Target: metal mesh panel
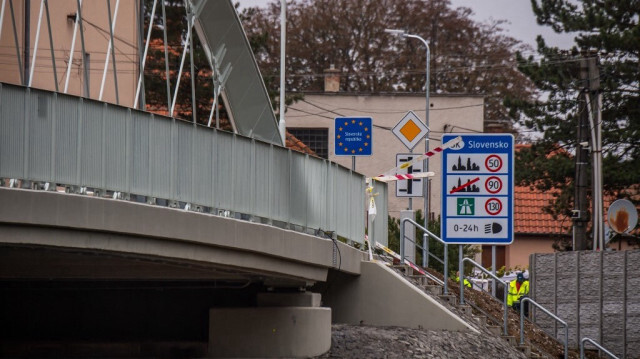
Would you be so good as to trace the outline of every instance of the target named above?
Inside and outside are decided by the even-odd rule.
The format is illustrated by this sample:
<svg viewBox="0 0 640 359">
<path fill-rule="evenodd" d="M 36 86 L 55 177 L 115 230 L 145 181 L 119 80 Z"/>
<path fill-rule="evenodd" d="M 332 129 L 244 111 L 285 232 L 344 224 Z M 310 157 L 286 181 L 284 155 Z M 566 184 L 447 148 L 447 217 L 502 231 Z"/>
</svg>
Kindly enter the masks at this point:
<svg viewBox="0 0 640 359">
<path fill-rule="evenodd" d="M 314 157 L 306 156 L 306 171 L 300 175 L 305 177 L 304 182 L 306 186 L 304 190 L 307 197 L 307 226 L 311 228 L 320 228 L 325 229 L 323 222 L 325 214 L 324 209 L 326 205 L 326 170 L 325 161 Z"/>
<path fill-rule="evenodd" d="M 334 207 L 336 219 L 336 229 L 338 233 L 344 236 L 346 235 L 350 235 L 350 227 L 351 219 L 348 210 L 348 203 L 345 203 L 349 197 L 350 190 L 351 190 L 349 181 L 350 179 L 350 171 L 340 167 L 336 167 L 336 171 L 335 176 L 336 180 L 334 196 Z"/>
<path fill-rule="evenodd" d="M 217 131 L 215 151 L 215 158 L 217 162 L 217 166 L 214 170 L 214 179 L 215 207 L 221 209 L 232 209 L 234 202 L 234 191 L 235 181 L 233 181 L 231 176 L 233 169 L 232 159 L 234 156 L 234 136 L 228 133 Z"/>
<path fill-rule="evenodd" d="M 290 196 L 290 201 L 289 205 L 290 209 L 290 222 L 302 226 L 307 226 L 307 208 L 308 196 L 306 192 L 307 187 L 307 177 L 304 175 L 306 171 L 306 163 L 305 156 L 296 153 L 292 153 L 291 160 L 291 173 Z"/>
<path fill-rule="evenodd" d="M 51 94 L 32 91 L 29 106 L 34 110 L 30 112 L 28 138 L 29 148 L 29 154 L 27 179 L 32 180 L 42 180 L 49 179 L 51 174 L 51 147 L 52 135 L 51 137 L 53 115 L 51 117 L 52 107 L 52 98 Z"/>
<path fill-rule="evenodd" d="M 362 176 L 324 160 L 224 132 L 195 127 L 191 124 L 72 96 L 51 94 L 45 91 L 31 91 L 18 86 L 0 85 L 0 177 L 33 179 L 75 186 L 86 186 L 186 202 L 272 219 L 308 229 L 333 231 L 354 241 L 362 242 L 365 222 L 365 184 Z M 379 186 L 377 231 L 386 235 L 386 186 Z"/>
<path fill-rule="evenodd" d="M 270 159 L 273 155 L 272 146 L 265 143 L 255 143 L 255 157 L 254 178 L 255 194 L 254 198 L 255 208 L 255 214 L 263 217 L 270 218 L 271 200 L 271 193 L 272 183 L 274 180 L 273 170 L 270 165 Z"/>
<path fill-rule="evenodd" d="M 0 104 L 1 108 L 2 123 L 0 123 L 0 165 L 3 171 L 2 177 L 18 178 L 22 177 L 23 173 L 24 153 L 23 154 L 24 140 L 24 116 L 22 112 L 25 108 L 24 102 L 25 98 L 24 93 L 17 92 L 8 86 L 2 86 L 0 94 L 2 96 Z"/>
<path fill-rule="evenodd" d="M 212 206 L 214 190 L 212 181 L 213 169 L 212 170 L 213 163 L 211 159 L 215 154 L 212 148 L 213 144 L 212 137 L 213 130 L 202 128 L 197 128 L 195 132 L 193 157 L 194 162 L 193 173 L 193 195 L 192 202 L 208 206 Z"/>
<path fill-rule="evenodd" d="M 70 96 L 65 96 L 59 95 L 57 101 L 56 107 L 55 136 L 55 171 L 54 182 L 66 184 L 79 184 L 78 172 L 78 123 L 81 99 L 74 98 Z"/>
<path fill-rule="evenodd" d="M 191 154 L 192 150 L 192 143 L 193 125 L 186 122 L 176 121 L 174 126 L 176 127 L 174 143 L 176 144 L 174 151 L 177 160 L 175 164 L 176 172 L 176 199 L 181 201 L 190 202 L 192 199 L 191 193 L 192 185 L 192 173 L 193 159 Z"/>
<path fill-rule="evenodd" d="M 388 184 L 380 182 L 375 182 L 374 187 L 374 193 L 378 193 L 375 199 L 377 210 L 377 214 L 374 220 L 374 232 L 373 234 L 376 242 L 388 247 L 388 204 L 386 199 L 388 198 Z"/>
<path fill-rule="evenodd" d="M 366 213 L 365 208 L 365 200 L 364 196 L 366 189 L 366 184 L 364 179 L 361 175 L 352 172 L 350 178 L 351 190 L 348 202 L 349 207 L 349 215 L 351 218 L 351 222 L 349 228 L 350 238 L 351 240 L 359 243 L 363 243 L 364 239 Z"/>
<path fill-rule="evenodd" d="M 337 226 L 337 216 L 336 205 L 338 201 L 336 185 L 337 181 L 337 174 L 339 167 L 337 164 L 328 162 L 327 164 L 326 179 L 325 178 L 326 186 L 326 191 L 325 198 L 326 204 L 324 209 L 325 211 L 325 221 L 322 228 L 326 228 L 329 230 L 336 230 Z"/>
<path fill-rule="evenodd" d="M 271 206 L 270 213 L 272 219 L 284 222 L 290 222 L 290 209 L 289 205 L 290 199 L 291 163 L 290 164 L 291 151 L 284 148 L 276 147 L 272 148 L 273 153 L 270 159 L 270 170 L 272 178 L 270 185 L 270 202 Z"/>
<path fill-rule="evenodd" d="M 131 145 L 131 149 L 129 152 L 131 159 L 131 184 L 130 192 L 138 194 L 147 194 L 151 192 L 150 169 L 150 128 L 153 117 L 137 112 L 133 112 L 127 111 L 126 115 L 131 116 L 131 134 L 132 138 Z"/>
<path fill-rule="evenodd" d="M 158 198 L 171 198 L 172 192 L 173 174 L 172 167 L 174 161 L 172 155 L 172 124 L 174 121 L 157 117 L 151 121 L 149 140 L 150 179 L 151 185 L 150 191 L 151 196 Z"/>
<path fill-rule="evenodd" d="M 102 187 L 103 183 L 103 178 L 107 172 L 103 172 L 105 138 L 103 138 L 106 125 L 104 123 L 107 112 L 107 108 L 97 105 L 90 101 L 83 101 L 81 112 L 81 120 L 78 125 L 82 135 L 78 138 L 79 143 L 80 165 L 80 174 L 79 183 L 73 183 L 80 185 L 80 184 L 92 187 Z M 112 184 L 113 178 L 104 178 L 105 183 Z"/>
<path fill-rule="evenodd" d="M 128 178 L 129 172 L 126 168 L 131 150 L 128 137 L 132 135 L 128 127 L 128 123 L 127 119 L 130 115 L 123 108 L 104 107 L 103 123 L 103 131 L 104 147 L 103 151 L 104 173 L 105 183 L 109 184 L 108 188 L 114 190 L 128 192 Z M 87 110 L 87 117 L 91 115 Z"/>
<path fill-rule="evenodd" d="M 254 187 L 253 188 L 254 174 L 252 170 L 255 161 L 252 140 L 238 136 L 234 136 L 234 150 L 232 158 L 233 176 L 225 180 L 229 181 L 233 181 L 234 203 L 235 210 L 242 213 L 249 213 L 254 214 L 252 206 Z"/>
</svg>

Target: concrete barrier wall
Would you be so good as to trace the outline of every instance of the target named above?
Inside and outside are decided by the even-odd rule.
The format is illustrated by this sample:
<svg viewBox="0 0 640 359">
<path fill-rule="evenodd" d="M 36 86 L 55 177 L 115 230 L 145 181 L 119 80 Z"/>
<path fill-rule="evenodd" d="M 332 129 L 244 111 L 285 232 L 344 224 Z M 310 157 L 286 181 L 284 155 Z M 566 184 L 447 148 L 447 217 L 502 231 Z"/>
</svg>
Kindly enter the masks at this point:
<svg viewBox="0 0 640 359">
<path fill-rule="evenodd" d="M 332 322 L 356 325 L 395 326 L 433 330 L 476 331 L 455 314 L 409 282 L 400 275 L 382 263 L 374 262 L 361 262 L 361 276 L 342 275 L 328 278 L 327 288 L 322 288 L 324 305 L 332 307 Z"/>
<path fill-rule="evenodd" d="M 581 338 L 588 337 L 596 341 L 620 357 L 640 358 L 640 302 L 638 295 L 640 284 L 640 250 L 617 252 L 566 252 L 551 254 L 534 254 L 530 257 L 531 291 L 534 300 L 553 312 L 569 324 L 569 342 L 572 347 L 578 347 Z M 535 317 L 536 323 L 549 333 L 555 333 L 556 338 L 563 340 L 563 328 L 559 326 L 550 318 L 538 311 Z"/>
</svg>

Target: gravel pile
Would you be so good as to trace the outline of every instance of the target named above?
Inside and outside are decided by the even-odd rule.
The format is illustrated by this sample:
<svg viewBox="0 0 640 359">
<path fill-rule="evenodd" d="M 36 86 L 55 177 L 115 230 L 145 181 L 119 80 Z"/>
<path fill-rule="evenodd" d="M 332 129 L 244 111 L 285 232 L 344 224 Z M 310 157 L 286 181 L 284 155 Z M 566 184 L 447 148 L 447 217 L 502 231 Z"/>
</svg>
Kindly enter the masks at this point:
<svg viewBox="0 0 640 359">
<path fill-rule="evenodd" d="M 382 327 L 358 326 L 337 324 L 332 326 L 332 343 L 330 351 L 317 358 L 382 358 L 386 359 L 401 358 L 527 358 L 524 354 L 512 347 L 502 338 L 467 332 L 438 331 L 402 328 L 398 327 Z"/>
</svg>

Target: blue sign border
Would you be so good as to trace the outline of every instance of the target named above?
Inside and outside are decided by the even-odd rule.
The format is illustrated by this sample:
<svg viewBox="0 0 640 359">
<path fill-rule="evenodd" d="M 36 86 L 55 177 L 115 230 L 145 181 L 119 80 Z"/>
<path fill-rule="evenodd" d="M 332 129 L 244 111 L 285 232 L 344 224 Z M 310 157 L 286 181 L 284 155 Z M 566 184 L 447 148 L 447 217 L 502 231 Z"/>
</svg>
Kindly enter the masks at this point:
<svg viewBox="0 0 640 359">
<path fill-rule="evenodd" d="M 514 239 L 514 139 L 512 134 L 446 134 L 442 136 L 442 144 L 458 136 L 462 136 L 463 147 L 459 149 L 451 148 L 445 149 L 442 153 L 442 166 L 441 229 L 441 237 L 446 243 L 455 244 L 475 244 L 504 245 L 511 244 Z M 507 174 L 507 203 L 508 207 L 507 220 L 507 237 L 503 239 L 501 238 L 484 237 L 468 238 L 448 238 L 447 227 L 447 220 L 450 218 L 460 218 L 457 216 L 448 216 L 447 207 L 448 197 L 460 197 L 449 194 L 447 186 L 447 179 L 449 175 L 459 176 L 459 173 L 452 173 L 448 171 L 447 155 L 452 153 L 459 154 L 507 154 Z M 484 148 L 469 148 L 468 143 L 472 140 L 478 143 L 494 144 L 508 142 L 507 148 L 500 148 L 502 145 L 494 146 L 495 145 L 480 146 Z M 495 175 L 491 172 L 477 172 L 476 175 Z M 475 197 L 496 197 L 493 195 L 469 195 Z M 469 217 L 465 216 L 465 218 L 497 218 L 495 217 Z"/>
<path fill-rule="evenodd" d="M 337 156 L 372 156 L 373 129 L 372 124 L 373 120 L 369 117 L 337 117 L 334 122 L 334 154 Z"/>
</svg>

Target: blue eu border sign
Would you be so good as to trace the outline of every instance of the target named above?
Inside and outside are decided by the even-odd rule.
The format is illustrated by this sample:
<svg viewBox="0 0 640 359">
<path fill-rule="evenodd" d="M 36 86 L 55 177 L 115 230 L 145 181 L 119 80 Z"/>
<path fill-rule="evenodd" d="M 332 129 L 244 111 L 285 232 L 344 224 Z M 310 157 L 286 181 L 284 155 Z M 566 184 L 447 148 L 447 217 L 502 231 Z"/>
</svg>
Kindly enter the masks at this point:
<svg viewBox="0 0 640 359">
<path fill-rule="evenodd" d="M 482 244 L 499 245 L 512 244 L 514 236 L 514 137 L 509 134 L 447 134 L 442 137 L 442 144 L 458 136 L 463 140 L 451 148 L 445 149 L 442 154 L 442 212 L 441 237 L 445 242 L 455 244 Z"/>
<path fill-rule="evenodd" d="M 334 152 L 336 156 L 372 156 L 372 118 L 368 117 L 339 117 L 335 119 Z"/>
</svg>

